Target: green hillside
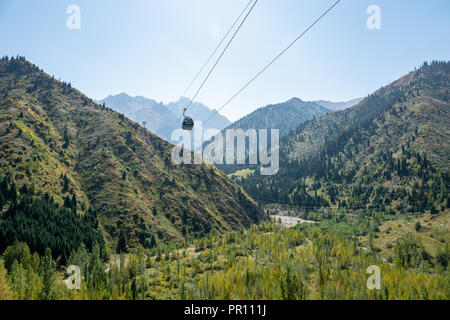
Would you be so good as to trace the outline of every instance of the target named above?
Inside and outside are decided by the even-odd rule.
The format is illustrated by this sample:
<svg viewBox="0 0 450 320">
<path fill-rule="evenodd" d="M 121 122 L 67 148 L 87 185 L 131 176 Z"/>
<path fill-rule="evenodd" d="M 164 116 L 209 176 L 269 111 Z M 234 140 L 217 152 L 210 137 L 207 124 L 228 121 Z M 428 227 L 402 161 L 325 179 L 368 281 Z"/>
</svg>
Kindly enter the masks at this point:
<svg viewBox="0 0 450 320">
<path fill-rule="evenodd" d="M 291 204 L 292 213 L 314 220 L 288 228 L 269 221 L 242 228 L 267 217 L 245 191 L 213 166 L 173 166 L 169 157 L 171 146 L 118 113 L 94 103 L 67 84 L 56 81 L 23 59 L 0 61 L 0 139 L 1 143 L 0 178 L 0 299 L 282 299 L 286 300 L 321 299 L 365 299 L 384 300 L 449 299 L 449 272 L 449 128 L 448 113 L 449 63 L 428 64 L 368 97 L 355 107 L 306 122 L 281 140 L 280 173 L 271 177 L 260 177 L 258 168 L 242 170 L 233 174 L 256 199 L 273 203 L 269 210 L 279 212 L 278 204 Z M 83 276 L 80 290 L 69 290 L 64 283 L 64 265 L 79 265 Z M 379 266 L 382 276 L 379 291 L 367 288 L 367 266 Z M 133 253 L 124 253 L 133 246 Z M 110 252 L 109 245 L 119 253 Z"/>
<path fill-rule="evenodd" d="M 215 230 L 224 231 L 248 226 L 265 218 L 264 213 L 242 188 L 234 183 L 216 168 L 210 165 L 192 166 L 176 166 L 171 163 L 170 156 L 172 146 L 116 112 L 97 104 L 67 83 L 58 81 L 21 57 L 11 59 L 3 58 L 0 63 L 0 176 L 6 177 L 8 191 L 13 184 L 19 199 L 2 201 L 3 214 L 14 204 L 25 196 L 52 198 L 57 206 L 62 207 L 71 200 L 71 208 L 83 216 L 90 210 L 98 216 L 99 226 L 111 247 L 115 248 L 120 237 L 129 248 L 139 243 L 150 246 L 161 240 L 189 238 Z"/>
<path fill-rule="evenodd" d="M 285 102 L 260 108 L 252 113 L 233 123 L 222 131 L 222 135 L 227 129 L 241 129 L 245 131 L 249 129 L 267 129 L 269 133 L 271 129 L 278 129 L 280 137 L 285 136 L 302 124 L 308 121 L 319 117 L 332 111 L 314 102 L 305 102 L 297 98 L 293 98 Z M 229 174 L 250 168 L 254 170 L 255 166 L 239 165 L 217 165 L 218 168 L 227 174 Z M 248 155 L 247 153 L 245 162 L 249 164 Z M 205 149 L 210 142 L 209 141 L 204 144 Z"/>
<path fill-rule="evenodd" d="M 262 178 L 257 170 L 241 182 L 246 190 L 257 199 L 270 202 L 277 202 L 300 205 L 306 211 L 321 208 L 345 208 L 355 210 L 372 209 L 390 213 L 401 212 L 429 212 L 436 213 L 449 207 L 450 119 L 449 89 L 450 85 L 450 62 L 432 62 L 371 94 L 352 108 L 329 114 L 303 124 L 280 141 L 280 170 L 277 176 Z"/>
</svg>

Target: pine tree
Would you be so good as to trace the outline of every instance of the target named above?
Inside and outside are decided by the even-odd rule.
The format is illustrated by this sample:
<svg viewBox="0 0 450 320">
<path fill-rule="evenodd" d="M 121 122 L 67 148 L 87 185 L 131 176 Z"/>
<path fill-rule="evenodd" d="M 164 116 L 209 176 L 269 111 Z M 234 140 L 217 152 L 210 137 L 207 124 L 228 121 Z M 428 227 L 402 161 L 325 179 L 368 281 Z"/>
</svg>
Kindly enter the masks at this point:
<svg viewBox="0 0 450 320">
<path fill-rule="evenodd" d="M 117 252 L 119 253 L 123 253 L 127 252 L 127 238 L 124 231 L 122 230 L 119 235 L 118 245 L 117 246 Z"/>
<path fill-rule="evenodd" d="M 72 210 L 76 213 L 77 209 L 77 199 L 75 194 L 73 194 L 71 201 L 71 206 Z"/>
<path fill-rule="evenodd" d="M 54 298 L 53 286 L 55 281 L 55 277 L 56 265 L 51 255 L 51 251 L 48 247 L 45 251 L 45 256 L 41 259 L 41 263 L 39 272 L 42 277 L 42 287 L 40 295 L 40 299 L 45 300 L 50 300 Z"/>
<path fill-rule="evenodd" d="M 64 130 L 64 143 L 62 147 L 63 149 L 67 149 L 70 143 L 70 137 L 67 126 L 66 126 Z"/>
</svg>

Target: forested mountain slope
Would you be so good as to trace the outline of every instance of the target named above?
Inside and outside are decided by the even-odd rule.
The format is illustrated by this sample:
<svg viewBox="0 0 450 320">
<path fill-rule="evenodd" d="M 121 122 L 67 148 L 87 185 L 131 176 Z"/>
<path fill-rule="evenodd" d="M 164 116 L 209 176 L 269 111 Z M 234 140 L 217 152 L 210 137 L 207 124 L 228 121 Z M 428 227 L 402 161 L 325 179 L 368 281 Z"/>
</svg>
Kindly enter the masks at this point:
<svg viewBox="0 0 450 320">
<path fill-rule="evenodd" d="M 313 102 L 305 102 L 297 98 L 292 98 L 291 100 L 281 103 L 264 107 L 259 109 L 228 126 L 227 129 L 241 129 L 245 130 L 250 129 L 280 129 L 280 136 L 284 136 L 304 122 L 317 118 L 332 111 Z"/>
<path fill-rule="evenodd" d="M 250 129 L 258 130 L 263 129 L 268 130 L 270 136 L 271 129 L 275 129 L 279 130 L 280 138 L 286 135 L 303 123 L 307 121 L 321 116 L 332 111 L 313 102 L 305 102 L 297 98 L 293 98 L 285 102 L 260 108 L 252 113 L 233 123 L 223 130 L 221 133 L 224 137 L 226 130 L 230 129 L 234 130 L 239 129 L 246 131 Z M 246 165 L 228 164 L 226 165 L 217 165 L 217 167 L 227 174 L 231 174 L 243 170 L 254 169 L 255 165 Z M 212 142 L 208 141 L 204 143 L 204 149 Z M 249 162 L 247 153 L 245 162 L 248 164 Z"/>
<path fill-rule="evenodd" d="M 215 229 L 222 231 L 247 226 L 264 218 L 264 213 L 244 191 L 213 166 L 174 166 L 170 158 L 172 145 L 157 137 L 118 113 L 97 104 L 75 89 L 68 83 L 58 81 L 21 57 L 9 59 L 5 57 L 0 62 L 0 175 L 5 177 L 5 192 L 13 196 L 2 200 L 0 223 L 5 212 L 21 201 L 21 197 L 43 197 L 47 192 L 47 199 L 58 207 L 68 207 L 82 215 L 90 210 L 98 217 L 99 225 L 108 243 L 114 248 L 119 238 L 130 247 L 140 243 L 150 247 L 160 240 L 179 239 L 205 233 Z"/>
<path fill-rule="evenodd" d="M 450 132 L 450 105 L 449 101 L 450 75 L 450 62 L 432 62 L 407 75 L 367 97 L 357 105 L 349 109 L 325 115 L 302 125 L 280 141 L 280 170 L 277 176 L 269 177 L 261 177 L 257 171 L 242 183 L 253 196 L 268 201 L 294 203 L 310 208 L 324 207 L 371 208 L 383 211 L 403 211 L 410 210 L 416 212 L 444 210 L 449 204 Z"/>
</svg>

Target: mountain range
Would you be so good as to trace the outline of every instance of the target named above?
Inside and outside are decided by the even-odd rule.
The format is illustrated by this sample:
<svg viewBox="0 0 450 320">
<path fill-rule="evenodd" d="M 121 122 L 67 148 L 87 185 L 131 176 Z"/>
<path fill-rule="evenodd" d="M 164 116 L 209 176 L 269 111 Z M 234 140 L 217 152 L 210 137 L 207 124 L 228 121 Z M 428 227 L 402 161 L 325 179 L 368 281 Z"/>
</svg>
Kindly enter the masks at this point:
<svg viewBox="0 0 450 320">
<path fill-rule="evenodd" d="M 257 129 L 264 128 L 280 128 L 280 135 L 285 135 L 291 130 L 299 126 L 303 122 L 322 115 L 329 112 L 346 109 L 358 103 L 362 99 L 356 99 L 346 102 L 335 102 L 325 101 L 305 102 L 297 98 L 293 98 L 288 101 L 260 108 L 236 122 L 232 123 L 225 117 L 217 113 L 203 104 L 195 101 L 189 108 L 188 115 L 193 118 L 195 122 L 201 121 L 204 130 L 213 128 L 219 130 L 240 128 L 244 129 L 253 128 Z M 179 128 L 183 112 L 183 108 L 190 104 L 190 100 L 184 97 L 175 102 L 166 104 L 140 96 L 132 97 L 125 93 L 115 95 L 111 95 L 103 99 L 96 102 L 112 109 L 141 124 L 145 123 L 147 129 L 164 139 L 172 142 L 171 135 L 174 130 Z"/>
<path fill-rule="evenodd" d="M 249 129 L 266 129 L 270 132 L 271 129 L 278 129 L 280 137 L 285 136 L 305 122 L 322 116 L 333 111 L 316 102 L 307 102 L 295 97 L 285 102 L 276 104 L 272 104 L 258 109 L 246 116 L 226 127 L 221 133 L 223 135 L 225 130 L 230 129 L 241 129 L 245 131 Z M 227 174 L 249 167 L 245 165 L 227 165 L 216 165 Z M 334 108 L 350 106 L 357 102 L 360 99 L 356 99 L 349 102 L 343 103 L 338 103 L 328 102 L 327 105 Z M 205 141 L 204 146 L 205 148 L 211 141 Z"/>
<path fill-rule="evenodd" d="M 305 102 L 297 98 L 293 98 L 288 101 L 281 103 L 270 105 L 260 108 L 248 115 L 230 125 L 225 129 L 241 129 L 245 130 L 252 129 L 280 129 L 280 136 L 284 136 L 304 122 L 321 116 L 332 111 L 314 102 Z"/>
<path fill-rule="evenodd" d="M 166 106 L 141 97 L 131 98 L 123 94 L 115 97 L 117 111 L 96 103 L 72 87 L 70 83 L 57 81 L 23 58 L 0 59 L 0 188 L 0 212 L 11 220 L 6 226 L 6 235 L 15 230 L 14 218 L 23 207 L 32 210 L 26 197 L 45 199 L 38 207 L 53 206 L 69 209 L 81 216 L 94 217 L 95 225 L 112 248 L 117 247 L 120 239 L 126 238 L 130 246 L 152 245 L 156 242 L 189 238 L 215 230 L 220 232 L 245 227 L 265 219 L 266 215 L 255 201 L 296 205 L 308 215 L 326 214 L 327 210 L 381 210 L 389 213 L 410 212 L 438 212 L 450 207 L 449 193 L 450 131 L 449 110 L 450 62 L 425 63 L 421 68 L 378 90 L 350 108 L 333 112 L 315 102 L 304 102 L 296 97 L 282 104 L 266 106 L 228 127 L 233 128 L 283 128 L 280 146 L 280 171 L 276 176 L 261 177 L 258 167 L 253 167 L 235 183 L 213 165 L 205 164 L 198 166 L 173 166 L 171 159 L 172 145 L 124 116 L 124 111 L 136 113 L 146 108 L 160 115 L 168 108 L 179 110 L 180 104 Z M 30 228 L 30 238 L 43 231 Z M 88 231 L 91 241 L 98 238 L 94 231 Z M 33 217 L 20 216 L 34 226 Z M 206 107 L 197 104 L 198 111 Z"/>
<path fill-rule="evenodd" d="M 450 207 L 449 191 L 450 187 L 449 171 L 450 155 L 450 106 L 449 99 L 450 77 L 450 62 L 436 62 L 426 63 L 419 69 L 376 91 L 351 108 L 326 114 L 321 117 L 307 121 L 281 139 L 280 144 L 280 172 L 274 177 L 260 177 L 258 168 L 245 179 L 239 179 L 246 190 L 257 199 L 263 201 L 295 204 L 307 211 L 316 211 L 320 208 L 337 208 L 368 209 L 392 212 L 437 212 Z"/>
<path fill-rule="evenodd" d="M 23 196 L 51 199 L 48 205 L 69 208 L 81 216 L 94 211 L 98 217 L 98 226 L 110 247 L 115 248 L 121 235 L 126 238 L 130 247 L 143 244 L 188 238 L 215 230 L 222 232 L 247 226 L 266 218 L 265 214 L 240 186 L 234 183 L 215 167 L 206 164 L 195 166 L 179 166 L 172 164 L 171 157 L 172 145 L 148 131 L 122 114 L 96 103 L 67 83 L 56 80 L 22 57 L 0 59 L 0 176 L 4 177 L 3 188 L 5 197 L 1 197 L 0 215 L 11 210 L 17 210 Z M 142 98 L 135 98 L 156 114 L 163 114 L 167 107 Z M 36 234 L 44 234 L 44 230 L 35 230 L 31 227 L 26 230 L 36 242 Z M 7 226 L 7 234 L 17 234 L 13 222 Z M 124 101 L 130 101 L 128 97 L 121 95 Z M 142 110 L 141 104 L 133 110 Z M 36 221 L 30 221 L 31 226 L 36 225 Z M 124 108 L 135 108 L 128 104 Z M 46 228 L 45 222 L 41 227 Z"/>
<path fill-rule="evenodd" d="M 179 129 L 181 125 L 183 110 L 191 101 L 187 98 L 181 98 L 176 102 L 166 104 L 150 99 L 139 96 L 132 97 L 124 93 L 112 96 L 111 95 L 97 102 L 106 106 L 122 114 L 128 118 L 141 124 L 144 122 L 147 129 L 168 141 L 172 141 L 171 136 L 174 130 Z M 221 130 L 232 123 L 227 118 L 217 113 L 203 104 L 198 102 L 193 102 L 186 115 L 190 116 L 196 122 L 203 121 L 203 130 L 212 128 Z M 206 121 L 214 114 L 214 116 L 207 123 Z"/>
<path fill-rule="evenodd" d="M 0 299 L 112 299 L 193 299 L 283 299 L 287 300 L 322 299 L 448 299 L 450 179 L 450 118 L 449 114 L 450 62 L 433 61 L 376 91 L 353 106 L 334 112 L 315 102 L 304 102 L 296 98 L 260 109 L 234 124 L 230 128 L 254 129 L 281 128 L 279 173 L 272 176 L 260 176 L 260 166 L 224 166 L 222 171 L 210 164 L 174 165 L 171 158 L 178 156 L 171 144 L 124 116 L 124 111 L 140 111 L 144 104 L 156 119 L 168 107 L 144 98 L 121 97 L 115 111 L 90 99 L 67 83 L 56 80 L 22 57 L 11 58 L 3 57 L 0 64 Z M 371 290 L 367 284 L 367 266 L 379 266 L 383 276 L 382 290 Z M 73 278 L 62 280 L 66 266 L 79 266 L 80 290 L 66 290 Z M 223 171 L 236 170 L 227 177 Z"/>
</svg>

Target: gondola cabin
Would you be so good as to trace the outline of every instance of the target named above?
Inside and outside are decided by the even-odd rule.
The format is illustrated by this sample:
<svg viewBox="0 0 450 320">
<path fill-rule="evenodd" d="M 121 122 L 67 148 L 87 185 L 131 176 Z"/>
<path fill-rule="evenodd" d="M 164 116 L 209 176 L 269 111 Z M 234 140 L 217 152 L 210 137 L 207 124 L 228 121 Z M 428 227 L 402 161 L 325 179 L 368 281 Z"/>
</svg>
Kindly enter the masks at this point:
<svg viewBox="0 0 450 320">
<path fill-rule="evenodd" d="M 185 130 L 189 130 L 189 131 L 193 129 L 194 125 L 194 123 L 193 119 L 189 117 L 185 117 L 182 124 L 182 129 Z"/>
<path fill-rule="evenodd" d="M 187 111 L 186 107 L 183 111 L 183 115 L 184 119 L 182 125 L 182 129 L 185 130 L 191 131 L 192 130 L 194 126 L 194 122 L 193 119 L 185 115 L 186 110 Z"/>
</svg>

